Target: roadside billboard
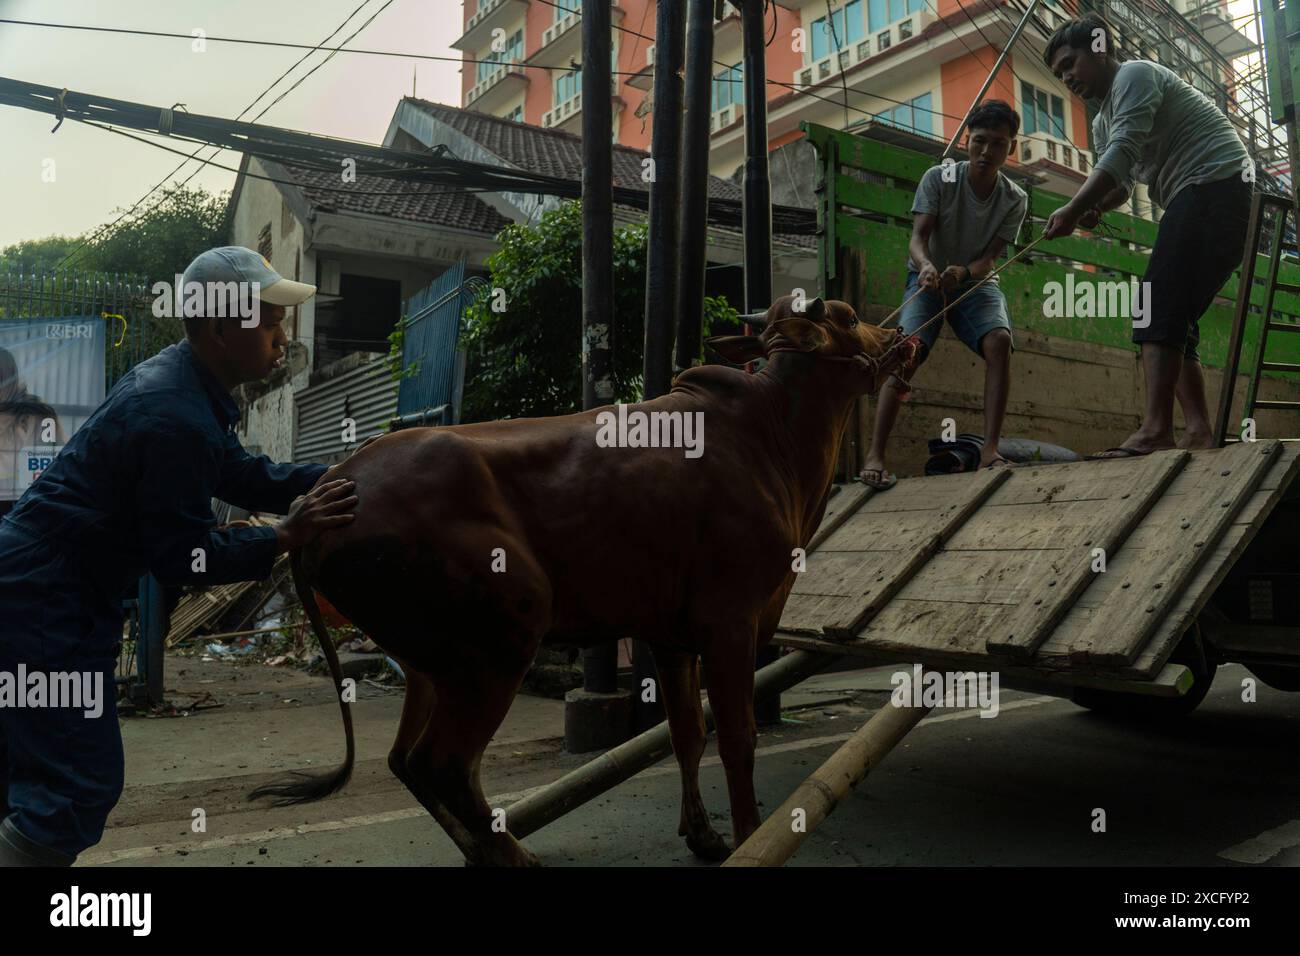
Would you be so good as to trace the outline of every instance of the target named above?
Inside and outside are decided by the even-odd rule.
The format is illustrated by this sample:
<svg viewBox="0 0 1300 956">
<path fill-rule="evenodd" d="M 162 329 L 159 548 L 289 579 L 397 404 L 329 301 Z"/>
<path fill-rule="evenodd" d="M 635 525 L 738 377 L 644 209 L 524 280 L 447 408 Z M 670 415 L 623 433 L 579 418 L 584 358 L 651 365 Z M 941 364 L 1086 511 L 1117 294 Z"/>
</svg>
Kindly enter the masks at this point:
<svg viewBox="0 0 1300 956">
<path fill-rule="evenodd" d="M 80 427 L 106 396 L 105 323 L 98 317 L 0 319 L 0 501 L 17 499 L 51 462 L 70 436 Z"/>
</svg>

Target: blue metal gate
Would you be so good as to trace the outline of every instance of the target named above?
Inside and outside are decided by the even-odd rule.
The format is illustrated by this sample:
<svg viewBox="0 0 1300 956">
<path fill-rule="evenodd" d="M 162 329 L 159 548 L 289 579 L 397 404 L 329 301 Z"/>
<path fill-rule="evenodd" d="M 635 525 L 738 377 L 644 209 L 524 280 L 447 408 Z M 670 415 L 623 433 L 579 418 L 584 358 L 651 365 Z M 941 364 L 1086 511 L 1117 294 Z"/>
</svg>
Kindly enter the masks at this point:
<svg viewBox="0 0 1300 956">
<path fill-rule="evenodd" d="M 465 278 L 466 261 L 462 260 L 406 303 L 402 358 L 403 369 L 416 365 L 415 373 L 401 379 L 399 386 L 396 427 L 427 424 L 454 424 L 459 420 L 460 394 L 463 383 L 464 357 L 458 348 L 461 320 L 466 308 L 484 282 L 477 277 Z"/>
</svg>

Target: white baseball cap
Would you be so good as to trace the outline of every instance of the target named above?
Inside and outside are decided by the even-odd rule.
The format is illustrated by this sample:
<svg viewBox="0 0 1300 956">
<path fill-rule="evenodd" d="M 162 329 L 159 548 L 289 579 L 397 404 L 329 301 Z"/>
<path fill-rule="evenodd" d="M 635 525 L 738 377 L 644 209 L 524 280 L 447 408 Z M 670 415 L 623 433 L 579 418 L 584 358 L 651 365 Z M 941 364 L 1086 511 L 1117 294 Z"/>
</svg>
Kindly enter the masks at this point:
<svg viewBox="0 0 1300 956">
<path fill-rule="evenodd" d="M 276 272 L 265 258 L 251 249 L 237 246 L 225 246 L 211 249 L 199 254 L 185 270 L 182 281 L 185 288 L 191 283 L 208 283 L 245 282 L 258 284 L 257 298 L 267 304 L 286 307 L 300 304 L 315 294 L 317 286 L 286 279 Z"/>
</svg>

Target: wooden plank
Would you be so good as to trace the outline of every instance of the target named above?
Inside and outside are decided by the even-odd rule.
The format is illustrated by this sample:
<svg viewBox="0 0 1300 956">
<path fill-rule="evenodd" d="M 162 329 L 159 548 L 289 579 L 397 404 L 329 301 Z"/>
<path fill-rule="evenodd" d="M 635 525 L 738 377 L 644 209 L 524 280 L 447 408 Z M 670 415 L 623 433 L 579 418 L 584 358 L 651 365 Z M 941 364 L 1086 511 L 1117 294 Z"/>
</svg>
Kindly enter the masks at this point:
<svg viewBox="0 0 1300 956">
<path fill-rule="evenodd" d="M 1159 547 L 1145 551 L 1146 559 L 1120 582 L 1120 589 L 1129 593 L 1100 607 L 1071 646 L 1070 657 L 1075 662 L 1088 662 L 1104 666 L 1123 666 L 1132 662 L 1157 626 L 1219 542 L 1271 466 L 1281 447 L 1276 440 L 1241 444 L 1224 450 L 1218 455 L 1219 473 L 1198 480 L 1199 495 L 1185 495 L 1182 517 L 1176 525 L 1171 523 Z"/>
<path fill-rule="evenodd" d="M 1002 664 L 998 669 L 1001 683 L 1012 688 L 1069 697 L 1074 687 L 1082 686 L 1154 697 L 1172 698 L 1184 695 L 1192 684 L 1192 672 L 1183 664 L 1165 664 L 1149 679 L 1127 678 L 1110 673 L 1090 673 L 1078 670 L 1067 671 L 1051 670 L 1028 666 Z M 868 665 L 902 664 L 904 659 L 897 654 L 866 648 L 856 643 L 840 643 L 821 638 L 777 632 L 773 640 L 775 644 L 796 649 L 854 657 Z M 939 652 L 929 652 L 922 658 L 914 656 L 906 657 L 906 664 L 919 663 L 931 670 L 954 668 L 968 669 L 972 661 Z"/>
<path fill-rule="evenodd" d="M 1166 661 L 1181 637 L 1255 538 L 1277 505 L 1287 495 L 1300 470 L 1300 442 L 1284 441 L 1279 460 L 1260 487 L 1271 486 L 1267 492 L 1257 491 L 1239 517 L 1250 517 L 1249 523 L 1234 525 L 1220 542 L 1219 546 L 1187 589 L 1172 613 L 1166 616 L 1139 656 L 1125 672 L 1138 676 L 1149 676 Z"/>
<path fill-rule="evenodd" d="M 828 612 L 822 630 L 827 636 L 851 638 L 862 625 L 877 613 L 930 559 L 967 519 L 979 509 L 999 485 L 1010 478 L 1012 468 L 986 469 L 968 477 L 962 492 L 934 514 L 934 519 L 926 528 L 910 533 L 897 554 L 880 554 L 869 559 L 860 566 L 849 583 L 849 595 Z"/>
<path fill-rule="evenodd" d="M 1116 490 L 1128 488 L 1105 505 L 1098 506 L 1093 520 L 1080 537 L 1073 538 L 1072 545 L 1062 557 L 1060 573 L 1052 573 L 1038 580 L 1035 590 L 1021 603 L 1005 628 L 988 636 L 986 647 L 989 653 L 1022 660 L 1032 656 L 1077 599 L 1096 577 L 1094 552 L 1098 547 L 1107 555 L 1117 551 L 1188 461 L 1190 453 L 1181 449 L 1150 454 L 1132 474 L 1133 482 L 1116 486 Z M 1056 531 L 1063 541 L 1071 541 L 1063 528 Z"/>
<path fill-rule="evenodd" d="M 944 506 L 955 497 L 965 494 L 974 472 L 951 474 L 901 479 L 892 489 L 871 496 L 858 513 L 863 514 L 883 514 L 889 516 L 908 511 L 933 511 Z"/>
<path fill-rule="evenodd" d="M 816 549 L 842 525 L 847 518 L 856 512 L 872 494 L 874 489 L 857 482 L 842 486 L 840 492 L 831 497 L 818 529 L 808 544 L 806 550 L 810 552 Z"/>
</svg>

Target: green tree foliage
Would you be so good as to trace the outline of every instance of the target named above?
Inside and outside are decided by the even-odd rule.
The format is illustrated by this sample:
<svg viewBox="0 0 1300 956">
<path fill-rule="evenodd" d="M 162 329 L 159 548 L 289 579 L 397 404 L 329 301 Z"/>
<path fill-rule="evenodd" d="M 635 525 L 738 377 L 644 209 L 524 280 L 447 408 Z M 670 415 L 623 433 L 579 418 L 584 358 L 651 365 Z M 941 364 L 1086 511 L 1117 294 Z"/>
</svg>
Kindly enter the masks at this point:
<svg viewBox="0 0 1300 956">
<path fill-rule="evenodd" d="M 202 188 L 176 185 L 151 198 L 135 213 L 124 218 L 105 235 L 80 248 L 70 262 L 63 262 L 66 256 L 101 231 L 99 226 L 78 237 L 55 236 L 20 242 L 0 250 L 0 271 L 51 272 L 57 269 L 70 272 L 126 273 L 152 281 L 161 280 L 171 281 L 200 251 L 227 243 L 226 209 L 228 194 L 213 194 Z M 115 210 L 114 218 L 126 211 Z"/>
<path fill-rule="evenodd" d="M 0 273 L 9 272 L 27 274 L 45 274 L 54 272 L 69 253 L 79 245 L 81 240 L 75 237 L 61 236 L 50 236 L 42 239 L 21 241 L 0 250 Z"/>
<path fill-rule="evenodd" d="M 580 202 L 569 202 L 545 214 L 537 225 L 512 225 L 497 235 L 501 248 L 486 260 L 491 273 L 488 291 L 467 310 L 463 347 L 468 351 L 462 422 L 568 414 L 581 409 L 582 219 Z M 614 383 L 617 402 L 639 401 L 642 391 L 647 226 L 639 223 L 616 231 L 613 246 L 614 293 L 613 314 Z M 712 323 L 734 322 L 737 313 L 722 298 L 706 299 L 704 326 L 706 335 Z"/>
<path fill-rule="evenodd" d="M 79 267 L 102 272 L 124 272 L 142 276 L 152 281 L 163 280 L 172 281 L 175 274 L 181 273 L 193 258 L 205 249 L 228 244 L 226 213 L 228 193 L 214 194 L 200 187 L 178 186 L 163 191 L 161 201 L 149 206 L 143 214 L 125 219 L 106 236 L 83 251 Z"/>
</svg>

